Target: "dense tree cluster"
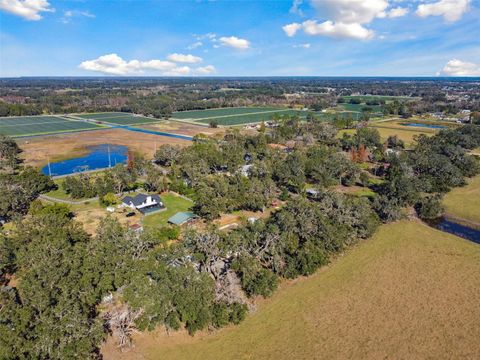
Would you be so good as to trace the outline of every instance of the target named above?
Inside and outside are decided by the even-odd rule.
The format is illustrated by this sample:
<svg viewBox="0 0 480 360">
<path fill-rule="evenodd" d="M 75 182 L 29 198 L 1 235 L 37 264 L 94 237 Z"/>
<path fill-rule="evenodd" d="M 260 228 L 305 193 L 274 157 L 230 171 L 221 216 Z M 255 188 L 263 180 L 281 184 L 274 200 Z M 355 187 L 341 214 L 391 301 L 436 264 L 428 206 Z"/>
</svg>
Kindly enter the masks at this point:
<svg viewBox="0 0 480 360">
<path fill-rule="evenodd" d="M 397 219 L 400 215 L 400 209 L 405 206 L 415 206 L 421 217 L 429 219 L 441 213 L 440 198 L 441 194 L 448 192 L 451 188 L 466 185 L 465 178 L 480 174 L 480 165 L 478 161 L 473 155 L 469 155 L 468 151 L 480 146 L 480 128 L 473 125 L 467 125 L 454 130 L 444 130 L 435 136 L 429 138 L 423 135 L 418 136 L 416 146 L 409 152 L 391 156 L 388 160 L 388 166 L 385 176 L 385 182 L 376 190 L 379 194 L 375 205 L 383 219 L 388 220 Z"/>
<path fill-rule="evenodd" d="M 137 177 L 135 172 L 129 171 L 126 167 L 121 164 L 115 165 L 115 167 L 100 174 L 88 175 L 90 174 L 82 174 L 78 176 L 66 176 L 61 185 L 65 192 L 75 199 L 84 198 L 102 197 L 109 193 L 123 193 L 121 192 L 134 189 L 136 186 L 135 182 Z"/>
<path fill-rule="evenodd" d="M 51 179 L 43 174 L 35 168 L 23 166 L 19 156 L 21 151 L 15 141 L 0 134 L 0 187 L 1 191 L 0 202 L 0 219 L 8 220 L 18 215 L 22 215 L 27 212 L 31 202 L 37 198 L 40 193 L 49 191 L 56 186 Z"/>
</svg>

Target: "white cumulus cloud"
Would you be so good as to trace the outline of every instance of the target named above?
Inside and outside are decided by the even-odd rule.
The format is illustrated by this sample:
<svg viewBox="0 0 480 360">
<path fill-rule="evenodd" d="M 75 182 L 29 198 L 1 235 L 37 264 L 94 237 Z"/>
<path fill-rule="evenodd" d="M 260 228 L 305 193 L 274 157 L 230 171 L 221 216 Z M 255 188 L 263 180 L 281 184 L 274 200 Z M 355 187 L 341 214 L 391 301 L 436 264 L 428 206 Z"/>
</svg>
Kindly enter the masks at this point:
<svg viewBox="0 0 480 360">
<path fill-rule="evenodd" d="M 386 16 L 390 18 L 402 17 L 408 14 L 409 13 L 409 9 L 407 8 L 398 7 L 390 10 L 386 13 Z"/>
<path fill-rule="evenodd" d="M 389 9 L 390 4 L 388 0 L 310 0 L 311 5 L 316 9 L 318 16 L 326 21 L 319 21 L 315 19 L 308 20 L 301 23 L 292 23 L 281 27 L 288 37 L 293 37 L 299 30 L 303 30 L 305 34 L 309 35 L 326 36 L 337 38 L 347 38 L 361 40 L 365 40 L 373 38 L 375 34 L 373 30 L 365 26 L 369 24 L 376 18 L 391 18 L 403 16 L 408 13 L 408 8 L 397 7 Z"/>
<path fill-rule="evenodd" d="M 455 59 L 451 59 L 453 60 L 449 60 L 440 73 L 441 75 L 452 76 L 461 76 L 459 77 L 466 76 L 464 77 L 473 76 L 480 76 L 480 64 L 470 62 L 466 62 L 461 60 Z"/>
<path fill-rule="evenodd" d="M 460 19 L 464 13 L 468 11 L 470 3 L 470 0 L 441 0 L 436 2 L 424 4 L 420 4 L 417 8 L 416 13 L 419 16 L 423 18 L 430 16 L 443 16 L 444 20 L 448 22 L 454 22 Z"/>
<path fill-rule="evenodd" d="M 204 67 L 199 67 L 195 69 L 195 73 L 199 75 L 206 75 L 211 74 L 216 72 L 216 70 L 214 66 L 212 65 L 208 65 Z"/>
<path fill-rule="evenodd" d="M 163 73 L 162 74 L 162 75 L 167 76 L 183 76 L 190 75 L 191 71 L 191 68 L 187 66 L 183 66 L 179 67 L 176 67 L 170 70 Z"/>
<path fill-rule="evenodd" d="M 311 0 L 312 6 L 316 9 L 319 14 L 324 15 L 329 19 L 344 23 L 356 23 L 363 24 L 370 23 L 374 18 L 382 16 L 389 5 L 388 0 Z"/>
<path fill-rule="evenodd" d="M 105 74 L 122 76 L 127 75 L 140 75 L 147 71 L 152 71 L 164 76 L 208 75 L 217 71 L 213 65 L 207 65 L 203 67 L 192 68 L 188 66 L 180 66 L 174 61 L 154 59 L 146 61 L 135 60 L 126 61 L 118 55 L 114 53 L 101 56 L 96 59 L 84 61 L 79 65 L 79 68 L 89 71 L 98 72 Z M 170 54 L 174 56 L 179 54 Z"/>
<path fill-rule="evenodd" d="M 250 47 L 250 43 L 248 40 L 239 38 L 235 36 L 232 36 L 228 37 L 220 37 L 220 43 L 224 46 L 230 47 L 238 49 L 247 49 Z"/>
<path fill-rule="evenodd" d="M 200 57 L 189 54 L 188 55 L 182 54 L 174 53 L 167 56 L 167 60 L 175 62 L 184 63 L 197 63 L 202 61 L 202 58 Z"/>
<path fill-rule="evenodd" d="M 290 23 L 292 24 L 288 24 L 282 27 L 283 31 L 285 32 L 287 36 L 292 37 L 297 33 L 297 31 L 301 29 L 302 27 L 302 25 L 298 23 Z"/>
<path fill-rule="evenodd" d="M 336 38 L 349 38 L 363 40 L 369 39 L 374 36 L 374 32 L 364 27 L 360 24 L 356 23 L 347 23 L 327 21 L 319 24 L 316 21 L 310 20 L 303 22 L 303 26 L 304 32 L 308 35 L 321 35 L 328 36 Z"/>
<path fill-rule="evenodd" d="M 0 9 L 6 12 L 22 17 L 27 20 L 36 21 L 42 19 L 41 12 L 53 12 L 54 10 L 50 4 L 47 0 L 0 0 Z"/>
</svg>

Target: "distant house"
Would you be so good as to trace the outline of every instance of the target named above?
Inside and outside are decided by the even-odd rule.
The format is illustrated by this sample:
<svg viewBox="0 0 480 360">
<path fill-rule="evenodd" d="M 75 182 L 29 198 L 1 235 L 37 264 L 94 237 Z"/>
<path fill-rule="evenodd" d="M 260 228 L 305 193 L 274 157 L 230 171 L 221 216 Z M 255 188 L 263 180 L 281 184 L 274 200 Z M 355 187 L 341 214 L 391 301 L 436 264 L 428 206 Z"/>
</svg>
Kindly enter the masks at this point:
<svg viewBox="0 0 480 360">
<path fill-rule="evenodd" d="M 197 218 L 197 217 L 198 216 L 191 212 L 179 212 L 174 215 L 168 219 L 168 223 L 180 226 Z"/>
<path fill-rule="evenodd" d="M 140 211 L 143 215 L 160 210 L 165 208 L 165 207 L 159 195 L 148 195 L 140 193 L 133 197 L 127 196 L 122 199 L 122 205 L 131 208 L 131 209 Z"/>
</svg>

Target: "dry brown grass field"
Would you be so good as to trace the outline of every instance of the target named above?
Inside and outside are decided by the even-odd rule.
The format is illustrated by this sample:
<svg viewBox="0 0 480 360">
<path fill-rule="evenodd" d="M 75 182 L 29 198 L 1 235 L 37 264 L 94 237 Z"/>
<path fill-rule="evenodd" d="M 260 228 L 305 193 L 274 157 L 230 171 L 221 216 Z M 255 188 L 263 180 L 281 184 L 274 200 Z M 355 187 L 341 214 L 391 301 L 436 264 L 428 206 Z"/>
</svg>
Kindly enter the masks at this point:
<svg viewBox="0 0 480 360">
<path fill-rule="evenodd" d="M 210 359 L 443 359 L 480 359 L 480 308 L 477 303 L 480 296 L 480 246 L 457 237 L 437 231 L 418 222 L 403 221 L 382 226 L 373 238 L 359 244 L 310 277 L 284 282 L 272 297 L 258 302 L 256 311 L 248 315 L 247 319 L 238 326 L 232 326 L 213 333 L 204 332 L 191 337 L 184 332 L 167 333 L 163 330 L 135 335 L 135 348 L 120 354 L 111 340 L 101 349 L 105 359 Z"/>
<path fill-rule="evenodd" d="M 26 164 L 34 166 L 42 166 L 46 164 L 49 156 L 51 161 L 71 158 L 80 156 L 86 153 L 86 147 L 91 145 L 106 144 L 122 145 L 127 146 L 133 151 L 148 157 L 152 157 L 155 150 L 155 146 L 159 146 L 163 144 L 171 144 L 188 145 L 192 141 L 180 139 L 136 132 L 120 129 L 107 129 L 105 130 L 99 130 L 66 134 L 17 139 L 18 144 L 23 150 L 23 156 Z M 204 128 L 198 127 L 200 130 Z"/>
</svg>

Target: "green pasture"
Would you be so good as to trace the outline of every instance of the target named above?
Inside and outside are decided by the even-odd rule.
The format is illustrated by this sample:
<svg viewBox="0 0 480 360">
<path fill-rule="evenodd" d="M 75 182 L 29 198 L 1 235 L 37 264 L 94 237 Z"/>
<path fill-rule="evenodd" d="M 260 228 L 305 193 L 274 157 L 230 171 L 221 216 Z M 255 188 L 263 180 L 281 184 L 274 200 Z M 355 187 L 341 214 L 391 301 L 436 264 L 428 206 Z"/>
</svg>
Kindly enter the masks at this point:
<svg viewBox="0 0 480 360">
<path fill-rule="evenodd" d="M 97 129 L 101 127 L 99 125 L 79 120 L 74 120 L 58 116 L 20 116 L 16 117 L 4 117 L 0 118 L 0 134 L 11 136 L 23 136 L 61 133 L 66 132 Z"/>
<path fill-rule="evenodd" d="M 195 122 L 207 124 L 213 121 L 216 121 L 218 125 L 222 125 L 226 126 L 247 124 L 250 123 L 254 123 L 271 120 L 276 114 L 281 116 L 286 115 L 298 115 L 303 116 L 302 112 L 295 110 L 290 110 L 286 109 L 282 110 L 267 112 L 246 114 L 227 116 L 218 117 L 214 117 L 198 120 Z"/>
<path fill-rule="evenodd" d="M 160 119 L 150 118 L 129 113 L 121 112 L 107 112 L 105 113 L 79 114 L 75 114 L 74 116 L 90 120 L 94 120 L 99 122 L 117 125 L 136 125 L 150 123 L 160 122 Z"/>
<path fill-rule="evenodd" d="M 230 108 L 222 108 L 202 110 L 182 111 L 172 113 L 172 118 L 175 119 L 196 121 L 197 120 L 211 118 L 215 118 L 223 116 L 233 116 L 237 115 L 257 113 L 264 112 L 269 112 L 289 110 L 285 108 L 273 107 L 232 107 Z"/>
</svg>

